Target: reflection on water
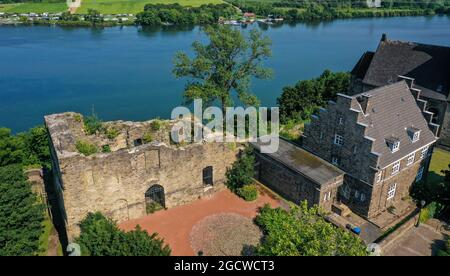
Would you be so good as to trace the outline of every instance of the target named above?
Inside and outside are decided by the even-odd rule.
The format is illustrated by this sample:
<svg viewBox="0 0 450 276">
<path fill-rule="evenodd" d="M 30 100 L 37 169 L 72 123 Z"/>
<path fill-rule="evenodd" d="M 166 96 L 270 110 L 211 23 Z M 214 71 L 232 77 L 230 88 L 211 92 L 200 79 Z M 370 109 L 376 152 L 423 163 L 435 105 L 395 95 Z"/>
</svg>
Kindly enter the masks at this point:
<svg viewBox="0 0 450 276">
<path fill-rule="evenodd" d="M 92 106 L 104 120 L 122 119 L 129 120 L 143 120 L 158 116 L 165 118 L 170 116 L 171 109 L 182 102 L 182 94 L 186 79 L 177 80 L 172 74 L 174 53 L 181 50 L 191 53 L 192 42 L 206 39 L 199 26 L 164 26 L 140 28 L 135 26 L 104 28 L 94 28 L 30 26 L 0 26 L 0 125 L 19 131 L 41 123 L 44 114 L 67 111 L 90 113 Z M 387 33 L 389 38 L 450 46 L 450 17 L 444 16 L 429 17 L 411 17 L 352 19 L 307 23 L 289 23 L 268 25 L 261 23 L 240 27 L 245 33 L 254 28 L 258 28 L 271 38 L 273 43 L 273 57 L 265 62 L 266 66 L 273 68 L 275 74 L 273 80 L 254 80 L 251 88 L 265 106 L 274 106 L 283 86 L 295 84 L 298 80 L 316 77 L 326 69 L 335 70 L 351 70 L 363 52 L 376 49 L 382 33 Z"/>
</svg>

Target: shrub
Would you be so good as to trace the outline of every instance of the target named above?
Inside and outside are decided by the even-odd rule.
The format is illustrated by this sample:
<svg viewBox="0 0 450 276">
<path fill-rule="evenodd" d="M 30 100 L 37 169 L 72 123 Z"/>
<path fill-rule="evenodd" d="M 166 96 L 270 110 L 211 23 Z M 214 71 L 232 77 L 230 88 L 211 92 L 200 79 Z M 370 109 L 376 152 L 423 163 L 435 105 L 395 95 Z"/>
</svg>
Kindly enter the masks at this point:
<svg viewBox="0 0 450 276">
<path fill-rule="evenodd" d="M 108 139 L 112 140 L 116 138 L 119 134 L 119 130 L 117 130 L 117 129 L 113 127 L 109 127 L 106 131 L 106 135 Z"/>
<path fill-rule="evenodd" d="M 242 188 L 243 186 L 251 184 L 253 181 L 254 173 L 254 158 L 253 151 L 251 147 L 247 147 L 242 153 L 239 159 L 233 164 L 231 169 L 227 170 L 226 174 L 227 180 L 226 184 L 229 189 L 234 192 L 237 192 L 239 188 Z"/>
<path fill-rule="evenodd" d="M 99 151 L 97 146 L 93 144 L 88 143 L 88 142 L 81 141 L 77 141 L 76 144 L 76 148 L 78 151 L 78 152 L 87 156 L 97 153 Z"/>
<path fill-rule="evenodd" d="M 149 132 L 148 132 L 144 135 L 143 140 L 145 143 L 151 143 L 153 141 L 153 137 L 151 133 Z"/>
<path fill-rule="evenodd" d="M 157 131 L 161 129 L 161 125 L 162 125 L 160 120 L 158 119 L 153 120 L 150 124 L 150 127 L 152 131 Z"/>
<path fill-rule="evenodd" d="M 258 193 L 256 186 L 257 185 L 251 184 L 250 185 L 246 185 L 242 187 L 237 190 L 237 194 L 245 200 L 248 201 L 253 201 L 257 199 Z"/>
<path fill-rule="evenodd" d="M 120 230 L 115 222 L 105 217 L 100 212 L 95 213 L 89 213 L 85 219 L 80 224 L 80 237 L 75 241 L 80 244 L 83 255 L 100 256 L 169 256 L 171 251 L 169 247 L 165 245 L 163 240 L 157 237 L 156 233 L 149 235 L 146 230 L 142 230 L 138 225 L 134 231 L 126 232 Z"/>
<path fill-rule="evenodd" d="M 103 124 L 101 120 L 96 116 L 98 115 L 92 114 L 94 115 L 84 117 L 84 128 L 87 134 L 90 135 L 94 134 L 98 132 L 101 132 L 103 128 Z"/>
<path fill-rule="evenodd" d="M 103 145 L 102 148 L 102 153 L 110 153 L 111 151 L 110 146 L 108 145 Z"/>
<path fill-rule="evenodd" d="M 256 249 L 256 255 L 265 256 L 366 256 L 367 254 L 365 245 L 357 236 L 326 221 L 320 208 L 316 205 L 309 209 L 306 200 L 298 206 L 292 205 L 289 211 L 280 208 L 272 209 L 268 204 L 261 208 L 255 221 L 264 233 L 264 237 Z"/>
<path fill-rule="evenodd" d="M 74 117 L 75 121 L 78 122 L 82 122 L 82 116 L 79 114 L 75 114 Z"/>
</svg>

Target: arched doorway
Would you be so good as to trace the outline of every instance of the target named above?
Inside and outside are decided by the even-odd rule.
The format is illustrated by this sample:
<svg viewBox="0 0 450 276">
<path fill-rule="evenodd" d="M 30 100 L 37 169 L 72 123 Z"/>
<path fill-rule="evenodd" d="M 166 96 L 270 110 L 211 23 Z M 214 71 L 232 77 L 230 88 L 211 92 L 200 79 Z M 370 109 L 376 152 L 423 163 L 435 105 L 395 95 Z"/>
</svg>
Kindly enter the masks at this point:
<svg viewBox="0 0 450 276">
<path fill-rule="evenodd" d="M 154 184 L 145 192 L 145 196 L 146 210 L 147 213 L 154 213 L 154 212 L 165 208 L 165 196 L 164 189 L 161 185 L 155 184 Z"/>
</svg>

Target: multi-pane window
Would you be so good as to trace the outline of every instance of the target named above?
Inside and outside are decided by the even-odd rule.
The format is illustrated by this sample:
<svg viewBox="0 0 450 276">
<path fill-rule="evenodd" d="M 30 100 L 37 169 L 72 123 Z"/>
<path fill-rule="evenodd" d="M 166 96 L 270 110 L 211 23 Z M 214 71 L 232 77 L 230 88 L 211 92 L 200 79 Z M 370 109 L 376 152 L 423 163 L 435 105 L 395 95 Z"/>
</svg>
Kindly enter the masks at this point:
<svg viewBox="0 0 450 276">
<path fill-rule="evenodd" d="M 339 158 L 335 156 L 332 156 L 332 161 L 331 159 L 332 163 L 332 164 L 337 165 L 339 165 Z"/>
<path fill-rule="evenodd" d="M 388 200 L 394 198 L 395 196 L 397 183 L 393 183 L 395 184 L 390 185 L 388 189 L 388 193 L 387 198 Z"/>
<path fill-rule="evenodd" d="M 335 145 L 342 146 L 344 141 L 343 138 L 343 136 L 336 134 L 335 133 L 334 143 Z"/>
<path fill-rule="evenodd" d="M 376 183 L 377 183 L 381 182 L 382 178 L 382 171 L 379 171 L 376 177 Z"/>
<path fill-rule="evenodd" d="M 400 144 L 400 142 L 398 141 L 394 141 L 396 142 L 393 142 L 391 147 L 391 151 L 394 152 L 398 151 Z"/>
<path fill-rule="evenodd" d="M 325 193 L 324 197 L 324 201 L 329 201 L 331 198 L 331 191 L 327 192 L 329 193 Z"/>
<path fill-rule="evenodd" d="M 392 168 L 392 175 L 393 175 L 399 172 L 400 168 L 400 161 L 396 161 L 398 162 L 395 162 Z"/>
<path fill-rule="evenodd" d="M 421 167 L 418 171 L 417 175 L 416 176 L 416 180 L 414 181 L 418 182 L 422 180 L 424 169 L 424 167 Z"/>
<path fill-rule="evenodd" d="M 421 159 L 425 158 L 428 151 L 428 147 L 426 147 L 422 149 L 421 154 Z"/>
<path fill-rule="evenodd" d="M 365 200 L 365 194 L 363 193 L 361 193 L 360 198 L 361 202 L 364 202 Z"/>
<path fill-rule="evenodd" d="M 409 155 L 407 160 L 407 164 L 408 166 L 414 163 L 415 157 L 415 153 L 413 153 Z"/>
<path fill-rule="evenodd" d="M 414 132 L 412 140 L 412 142 L 415 142 L 419 140 L 420 135 L 420 131 L 415 131 L 417 132 Z"/>
<path fill-rule="evenodd" d="M 351 190 L 349 186 L 345 185 L 347 186 L 344 186 L 343 192 L 343 196 L 347 199 L 351 198 L 350 197 Z"/>
</svg>

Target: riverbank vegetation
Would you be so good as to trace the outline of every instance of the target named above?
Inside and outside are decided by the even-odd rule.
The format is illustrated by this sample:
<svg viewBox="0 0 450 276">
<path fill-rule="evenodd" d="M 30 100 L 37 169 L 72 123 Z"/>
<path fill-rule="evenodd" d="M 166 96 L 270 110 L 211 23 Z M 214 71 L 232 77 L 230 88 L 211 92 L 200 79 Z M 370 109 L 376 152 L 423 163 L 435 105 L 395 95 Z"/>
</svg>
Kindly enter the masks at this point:
<svg viewBox="0 0 450 276">
<path fill-rule="evenodd" d="M 238 7 L 244 12 L 250 12 L 263 17 L 271 16 L 277 18 L 283 18 L 288 21 L 309 21 L 326 20 L 342 18 L 371 17 L 412 16 L 442 14 L 450 14 L 450 0 L 436 1 L 382 1 L 383 5 L 378 8 L 368 8 L 365 1 L 354 1 L 346 0 L 340 1 L 326 0 L 322 1 L 304 0 L 268 0 L 264 1 L 248 0 L 228 0 L 228 2 Z"/>
<path fill-rule="evenodd" d="M 163 24 L 184 25 L 200 25 L 217 23 L 220 18 L 228 18 L 237 15 L 237 10 L 229 4 L 224 4 L 212 5 L 214 4 L 203 5 L 199 7 L 192 7 L 188 8 L 184 7 L 179 4 L 172 4 L 168 5 L 160 4 L 148 4 L 144 6 L 144 11 L 137 14 L 136 23 L 142 25 L 159 25 Z"/>
<path fill-rule="evenodd" d="M 85 14 L 90 9 L 94 9 L 98 11 L 103 14 L 136 14 L 143 11 L 145 6 L 148 4 L 153 5 L 165 5 L 178 4 L 184 7 L 199 7 L 203 5 L 216 4 L 221 4 L 225 3 L 221 0 L 134 0 L 130 1 L 116 0 L 83 0 L 80 8 L 78 8 L 76 12 L 79 14 Z"/>
</svg>

